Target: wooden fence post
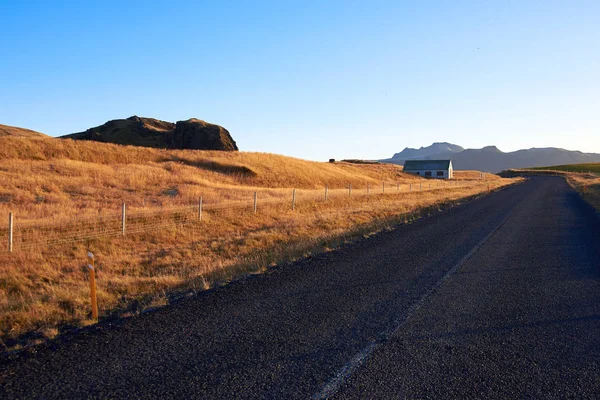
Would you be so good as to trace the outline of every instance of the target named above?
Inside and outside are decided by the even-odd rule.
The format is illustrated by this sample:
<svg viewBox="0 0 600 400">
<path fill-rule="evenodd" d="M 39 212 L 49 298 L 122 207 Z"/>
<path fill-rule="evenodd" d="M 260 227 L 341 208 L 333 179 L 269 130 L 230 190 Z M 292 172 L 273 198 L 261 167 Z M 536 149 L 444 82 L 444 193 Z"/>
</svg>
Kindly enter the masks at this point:
<svg viewBox="0 0 600 400">
<path fill-rule="evenodd" d="M 122 205 L 122 236 L 125 236 L 126 226 L 126 205 L 125 201 Z"/>
<path fill-rule="evenodd" d="M 296 210 L 295 209 L 296 195 L 296 190 L 294 187 L 292 195 L 292 211 Z"/>
<path fill-rule="evenodd" d="M 412 182 L 409 186 L 409 192 L 412 192 Z"/>
<path fill-rule="evenodd" d="M 351 196 L 351 192 L 352 188 L 351 184 L 349 184 L 348 189 L 349 193 L 348 191 L 349 196 Z"/>
<path fill-rule="evenodd" d="M 382 193 L 385 193 L 385 181 L 383 181 L 382 184 Z"/>
<path fill-rule="evenodd" d="M 328 199 L 328 185 L 326 185 L 325 188 L 325 201 L 329 200 Z"/>
<path fill-rule="evenodd" d="M 198 220 L 201 221 L 202 219 L 202 214 L 203 198 L 201 197 L 199 198 L 198 209 Z"/>
<path fill-rule="evenodd" d="M 11 252 L 13 251 L 13 223 L 14 221 L 12 212 L 9 213 L 9 217 L 8 224 L 9 222 L 8 231 L 8 251 Z"/>
<path fill-rule="evenodd" d="M 422 191 L 422 183 L 420 183 L 420 191 Z"/>
<path fill-rule="evenodd" d="M 400 190 L 400 185 L 401 184 L 397 183 L 397 189 L 398 193 Z"/>
<path fill-rule="evenodd" d="M 88 251 L 87 255 L 88 259 L 88 264 L 90 287 L 91 304 L 92 312 L 92 318 L 97 321 L 98 316 L 97 297 L 96 293 L 95 270 L 95 264 L 94 257 L 93 253 Z"/>
<path fill-rule="evenodd" d="M 258 213 L 257 212 L 257 192 L 254 192 L 254 204 L 253 206 L 254 214 Z"/>
</svg>

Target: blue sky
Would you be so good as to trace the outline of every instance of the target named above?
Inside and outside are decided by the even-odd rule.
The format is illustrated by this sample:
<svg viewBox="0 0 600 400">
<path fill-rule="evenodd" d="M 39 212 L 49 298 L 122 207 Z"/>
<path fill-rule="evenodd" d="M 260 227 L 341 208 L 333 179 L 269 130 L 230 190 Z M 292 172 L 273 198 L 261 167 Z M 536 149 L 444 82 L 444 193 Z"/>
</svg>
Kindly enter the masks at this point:
<svg viewBox="0 0 600 400">
<path fill-rule="evenodd" d="M 242 150 L 276 153 L 316 160 L 332 158 L 386 158 L 406 147 L 418 147 L 445 140 L 471 148 L 495 145 L 504 151 L 533 147 L 558 147 L 600 153 L 600 1 L 507 1 L 376 1 L 163 1 L 41 2 L 0 0 L 0 124 L 28 127 L 54 136 L 81 131 L 113 119 L 136 115 L 174 121 L 195 117 L 227 127 Z"/>
</svg>

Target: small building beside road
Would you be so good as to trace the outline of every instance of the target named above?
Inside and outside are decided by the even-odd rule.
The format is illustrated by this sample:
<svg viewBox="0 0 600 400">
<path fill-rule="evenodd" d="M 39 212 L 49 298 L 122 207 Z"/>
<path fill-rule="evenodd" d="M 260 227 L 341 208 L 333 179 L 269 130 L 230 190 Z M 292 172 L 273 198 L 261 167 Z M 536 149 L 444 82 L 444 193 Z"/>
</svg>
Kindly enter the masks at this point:
<svg viewBox="0 0 600 400">
<path fill-rule="evenodd" d="M 441 179 L 453 179 L 453 168 L 451 160 L 405 160 L 403 172 L 426 177 Z"/>
</svg>

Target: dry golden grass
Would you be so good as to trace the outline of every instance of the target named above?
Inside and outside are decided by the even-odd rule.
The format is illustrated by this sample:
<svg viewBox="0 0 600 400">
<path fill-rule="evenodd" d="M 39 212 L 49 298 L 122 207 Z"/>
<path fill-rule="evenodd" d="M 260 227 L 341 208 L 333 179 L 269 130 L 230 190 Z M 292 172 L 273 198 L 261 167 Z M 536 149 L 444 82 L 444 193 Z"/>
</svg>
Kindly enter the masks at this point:
<svg viewBox="0 0 600 400">
<path fill-rule="evenodd" d="M 597 175 L 569 173 L 567 177 L 568 180 L 575 189 L 582 195 L 584 199 L 600 211 L 600 177 Z"/>
<path fill-rule="evenodd" d="M 497 175 L 478 171 L 466 170 L 461 171 L 455 171 L 453 180 L 463 180 L 493 180 L 502 179 Z"/>
<path fill-rule="evenodd" d="M 214 199 L 219 201 L 247 199 L 257 190 L 261 197 L 279 197 L 283 195 L 282 188 L 317 189 L 328 185 L 332 188 L 340 188 L 350 184 L 356 187 L 363 186 L 368 182 L 377 186 L 382 180 L 404 182 L 413 181 L 418 178 L 400 173 L 402 168 L 392 165 L 359 165 L 343 163 L 318 163 L 276 155 L 259 153 L 204 151 L 176 151 L 48 138 L 33 139 L 0 137 L 0 213 L 13 209 L 21 218 L 34 219 L 71 215 L 69 211 L 76 210 L 81 215 L 89 216 L 116 209 L 125 201 L 130 207 L 141 208 L 148 206 L 192 204 L 201 196 L 210 203 Z"/>
<path fill-rule="evenodd" d="M 35 137 L 47 137 L 47 135 L 28 129 L 10 126 L 0 124 L 0 137 L 10 136 L 15 137 L 26 137 L 30 138 Z"/>
<path fill-rule="evenodd" d="M 383 229 L 407 218 L 412 218 L 422 210 L 510 184 L 512 180 L 489 177 L 485 180 L 473 179 L 473 172 L 456 172 L 459 183 L 428 180 L 401 173 L 401 167 L 380 164 L 318 163 L 270 154 L 233 152 L 174 151 L 47 138 L 0 137 L 0 216 L 14 212 L 17 238 L 36 230 L 46 237 L 68 238 L 66 243 L 47 246 L 16 241 L 14 253 L 0 251 L 0 337 L 10 346 L 16 345 L 14 339 L 30 331 L 42 336 L 54 336 L 66 324 L 80 326 L 90 323 L 87 275 L 83 266 L 87 249 L 96 253 L 98 269 L 98 298 L 102 317 L 117 313 L 136 313 L 146 306 L 166 304 L 173 293 L 189 290 L 203 290 L 249 273 L 257 273 L 274 264 L 332 248 L 349 238 Z M 117 223 L 121 202 L 128 203 L 132 221 L 150 214 L 171 222 L 162 227 L 143 229 L 125 236 L 92 236 L 78 241 L 69 240 L 74 231 L 90 225 L 100 217 Z M 197 221 L 195 205 L 199 196 L 203 197 L 205 208 L 202 221 Z M 185 223 L 173 223 L 171 207 L 180 207 L 178 212 L 186 215 Z M 6 244 L 7 217 L 0 217 L 0 239 Z M 298 188 L 296 210 L 291 210 L 291 188 Z M 252 211 L 252 194 L 258 192 L 259 204 L 256 216 Z M 323 201 L 325 184 L 329 186 L 330 201 Z M 383 181 L 386 185 L 386 195 L 381 194 Z M 348 196 L 348 184 L 352 186 L 352 196 Z M 371 188 L 371 195 L 366 194 L 367 183 Z"/>
<path fill-rule="evenodd" d="M 597 175 L 582 173 L 568 173 L 567 179 L 576 190 L 581 193 L 584 198 L 598 210 L 600 211 L 600 177 Z"/>
</svg>

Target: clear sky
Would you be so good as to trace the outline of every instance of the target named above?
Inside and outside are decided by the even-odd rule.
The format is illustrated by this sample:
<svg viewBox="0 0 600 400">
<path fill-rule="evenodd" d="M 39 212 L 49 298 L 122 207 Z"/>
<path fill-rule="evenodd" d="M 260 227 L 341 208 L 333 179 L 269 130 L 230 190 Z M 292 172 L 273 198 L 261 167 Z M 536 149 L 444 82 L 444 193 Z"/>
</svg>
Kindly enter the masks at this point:
<svg viewBox="0 0 600 400">
<path fill-rule="evenodd" d="M 136 115 L 174 121 L 195 117 L 227 127 L 242 150 L 276 153 L 316 160 L 332 158 L 386 158 L 406 147 L 421 147 L 436 141 L 448 141 L 471 149 L 495 144 L 503 151 L 534 147 L 556 147 L 600 153 L 600 1 L 563 0 L 334 1 L 52 1 L 0 0 L 0 124 L 26 127 L 55 136 L 81 131 L 109 120 Z"/>
</svg>

